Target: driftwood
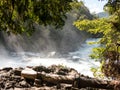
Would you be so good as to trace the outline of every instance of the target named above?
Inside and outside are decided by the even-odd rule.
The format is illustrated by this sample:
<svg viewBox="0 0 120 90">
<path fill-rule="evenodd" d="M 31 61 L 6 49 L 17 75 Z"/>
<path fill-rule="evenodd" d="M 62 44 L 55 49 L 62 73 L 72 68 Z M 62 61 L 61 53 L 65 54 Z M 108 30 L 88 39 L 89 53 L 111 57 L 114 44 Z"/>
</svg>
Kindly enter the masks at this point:
<svg viewBox="0 0 120 90">
<path fill-rule="evenodd" d="M 87 77 L 79 74 L 79 73 L 72 69 L 67 74 L 61 73 L 63 74 L 59 73 L 59 74 L 54 72 L 53 74 L 53 72 L 49 73 L 43 72 L 37 72 L 31 69 L 26 69 L 22 71 L 21 76 L 25 77 L 23 78 L 31 79 L 35 81 L 37 79 L 40 83 L 41 84 L 53 84 L 58 85 L 62 83 L 66 84 L 70 84 L 73 86 L 71 87 L 78 88 L 85 88 L 89 87 L 94 88 L 106 89 L 115 90 L 120 90 L 120 81 L 111 80 L 111 81 L 106 80 L 102 80 L 94 78 Z M 65 70 L 64 71 L 65 73 Z"/>
<path fill-rule="evenodd" d="M 41 73 L 39 71 L 38 76 L 39 77 L 41 77 L 44 82 L 47 82 L 55 84 L 62 83 L 72 84 L 75 78 L 75 76 L 69 75 L 71 76 L 66 76 L 54 74 L 51 74 Z"/>
<path fill-rule="evenodd" d="M 101 80 L 93 78 L 91 78 L 83 76 L 78 76 L 80 77 L 76 76 L 78 77 L 70 75 L 68 76 L 69 75 L 65 76 L 61 75 L 51 74 L 42 73 L 38 72 L 38 77 L 41 77 L 42 81 L 45 82 L 56 84 L 64 83 L 68 84 L 72 84 L 73 87 L 77 88 L 81 89 L 79 88 L 84 88 L 89 87 L 93 88 L 108 89 L 116 90 L 120 90 L 120 81 L 114 81 L 116 80 L 109 81 L 105 80 Z"/>
</svg>

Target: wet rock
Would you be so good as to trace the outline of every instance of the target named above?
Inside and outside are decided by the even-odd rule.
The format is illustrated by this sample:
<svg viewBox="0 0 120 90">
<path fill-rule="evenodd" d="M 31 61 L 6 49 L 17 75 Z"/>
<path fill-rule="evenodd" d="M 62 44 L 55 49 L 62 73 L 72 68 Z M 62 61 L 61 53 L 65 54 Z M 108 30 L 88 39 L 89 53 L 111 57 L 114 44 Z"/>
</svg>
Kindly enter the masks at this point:
<svg viewBox="0 0 120 90">
<path fill-rule="evenodd" d="M 26 81 L 22 81 L 19 83 L 22 88 L 29 88 L 30 86 Z"/>
<path fill-rule="evenodd" d="M 81 88 L 81 89 L 77 86 L 83 84 L 83 83 L 76 82 L 82 79 L 86 81 L 88 80 L 90 81 L 95 79 L 93 79 L 88 77 L 80 74 L 74 69 L 65 67 L 58 65 L 51 65 L 53 66 L 46 67 L 42 66 L 32 67 L 28 67 L 24 69 L 17 68 L 13 70 L 14 69 L 6 68 L 0 71 L 0 90 L 31 90 L 94 90 L 93 88 L 91 89 L 87 87 L 85 88 Z M 104 90 L 102 89 L 94 89 L 97 90 Z M 104 82 L 103 84 L 105 84 Z M 87 83 L 86 85 L 88 85 Z M 41 72 L 38 72 L 39 71 Z"/>
<path fill-rule="evenodd" d="M 35 80 L 34 79 L 26 78 L 25 77 L 25 81 L 32 86 L 34 85 Z"/>
<path fill-rule="evenodd" d="M 13 69 L 13 68 L 10 67 L 6 67 L 1 70 L 3 70 L 7 71 L 7 72 Z"/>
<path fill-rule="evenodd" d="M 43 72 L 43 70 L 46 74 L 47 73 L 53 72 L 53 70 L 49 68 L 47 68 L 44 66 L 37 66 L 33 68 L 35 71 L 39 72 Z"/>
<path fill-rule="evenodd" d="M 17 80 L 21 80 L 22 79 L 21 76 L 13 76 L 14 80 L 16 81 Z"/>
<path fill-rule="evenodd" d="M 68 71 L 68 75 L 73 75 L 71 76 L 79 77 L 81 74 L 76 71 L 78 70 L 76 70 L 72 68 L 71 68 L 69 72 Z"/>
<path fill-rule="evenodd" d="M 57 65 L 52 65 L 47 68 L 51 69 L 52 73 L 54 73 L 58 72 L 59 69 Z"/>
<path fill-rule="evenodd" d="M 8 81 L 10 82 L 6 82 L 5 85 L 5 89 L 8 89 L 13 88 L 14 90 L 15 81 Z"/>
<path fill-rule="evenodd" d="M 70 90 L 72 89 L 72 85 L 71 84 L 67 84 L 63 83 L 61 84 L 59 85 L 61 85 L 61 89 Z"/>
<path fill-rule="evenodd" d="M 23 71 L 22 69 L 21 76 L 28 79 L 35 79 L 37 76 L 37 72 L 32 69 L 28 68 L 25 68 Z"/>
<path fill-rule="evenodd" d="M 21 75 L 21 71 L 22 73 L 23 68 L 15 68 L 14 71 L 14 75 L 22 76 Z"/>
<path fill-rule="evenodd" d="M 61 89 L 61 84 L 59 82 L 56 86 L 57 89 Z"/>
<path fill-rule="evenodd" d="M 0 83 L 0 88 L 3 89 L 5 88 L 5 84 L 2 80 Z"/>
<path fill-rule="evenodd" d="M 35 79 L 35 81 L 34 85 L 37 87 L 43 86 L 43 84 L 42 80 L 38 79 Z"/>
<path fill-rule="evenodd" d="M 52 87 L 45 86 L 41 87 L 37 89 L 34 90 L 59 90 L 61 89 L 57 89 L 54 85 L 53 87 Z M 65 89 L 64 88 L 64 90 L 65 90 Z"/>
<path fill-rule="evenodd" d="M 62 68 L 56 73 L 59 75 L 67 75 L 69 71 L 67 68 Z"/>
</svg>

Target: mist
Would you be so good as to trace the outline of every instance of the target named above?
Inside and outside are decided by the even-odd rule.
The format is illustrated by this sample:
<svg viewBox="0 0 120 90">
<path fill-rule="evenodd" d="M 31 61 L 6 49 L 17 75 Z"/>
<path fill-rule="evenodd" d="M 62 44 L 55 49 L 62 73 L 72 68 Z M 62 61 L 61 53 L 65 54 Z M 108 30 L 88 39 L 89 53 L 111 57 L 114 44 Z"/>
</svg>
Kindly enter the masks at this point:
<svg viewBox="0 0 120 90">
<path fill-rule="evenodd" d="M 56 29 L 52 26 L 46 26 L 35 25 L 36 30 L 35 31 L 32 35 L 33 36 L 27 36 L 26 34 L 18 35 L 10 34 L 9 36 L 8 34 L 4 32 L 0 32 L 0 62 L 1 60 L 0 68 L 7 67 L 20 67 L 42 65 L 47 66 L 55 64 L 57 65 L 61 64 L 66 66 L 74 68 L 80 72 L 82 71 L 84 73 L 89 72 L 88 74 L 92 76 L 92 74 L 90 70 L 90 67 L 94 65 L 94 62 L 91 62 L 91 64 L 85 60 L 86 61 L 80 61 L 82 60 L 81 55 L 81 53 L 78 57 L 77 54 L 74 54 L 76 51 L 83 52 L 80 48 L 84 43 L 85 45 L 86 41 L 91 35 L 83 31 L 79 31 L 78 29 L 73 26 L 73 22 L 78 19 L 78 18 L 80 14 L 77 12 L 74 11 L 67 14 L 67 19 L 65 22 L 65 24 L 62 29 Z M 87 54 L 82 58 L 87 58 L 88 53 L 84 53 Z M 84 48 L 89 50 L 89 48 L 84 47 Z M 86 64 L 86 67 L 83 67 L 84 64 Z M 72 54 L 70 54 L 72 52 L 74 53 Z"/>
</svg>

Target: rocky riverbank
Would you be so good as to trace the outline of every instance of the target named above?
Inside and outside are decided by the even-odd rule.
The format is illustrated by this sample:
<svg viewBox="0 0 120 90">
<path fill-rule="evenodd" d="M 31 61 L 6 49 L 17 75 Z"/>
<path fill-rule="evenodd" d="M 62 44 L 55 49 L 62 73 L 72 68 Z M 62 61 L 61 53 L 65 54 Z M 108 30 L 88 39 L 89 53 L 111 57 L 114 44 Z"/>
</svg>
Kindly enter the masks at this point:
<svg viewBox="0 0 120 90">
<path fill-rule="evenodd" d="M 106 81 L 102 81 L 92 78 L 84 76 L 77 72 L 75 69 L 66 67 L 61 65 L 55 66 L 57 65 L 53 65 L 48 67 L 40 66 L 29 66 L 25 68 L 20 68 L 22 67 L 17 68 L 5 67 L 7 68 L 0 69 L 0 90 L 103 90 L 110 89 L 114 87 L 114 83 L 112 86 L 111 82 Z M 96 88 L 107 88 L 105 89 L 94 89 Z M 89 88 L 92 87 L 94 88 Z"/>
<path fill-rule="evenodd" d="M 57 65 L 52 65 L 52 66 L 45 68 L 47 67 L 41 66 L 32 67 L 20 68 L 22 67 L 17 68 L 13 68 L 9 67 L 1 69 L 0 72 L 0 90 L 10 90 L 8 89 L 13 90 L 11 89 L 18 90 L 59 90 L 57 89 L 62 90 L 69 90 L 73 87 L 72 86 L 71 82 L 69 83 L 70 80 L 66 81 L 66 78 L 72 76 L 74 77 L 76 74 L 76 76 L 80 74 L 75 70 L 71 68 L 67 68 L 62 66 L 63 65 L 55 66 Z M 51 75 L 49 76 L 53 75 L 55 76 L 53 82 L 48 82 L 47 80 L 51 78 L 45 78 L 47 79 L 46 81 L 44 80 L 45 81 L 41 80 L 44 78 L 40 75 Z M 55 80 L 60 80 L 56 77 L 58 76 L 62 76 L 61 77 L 63 81 L 63 83 L 61 80 L 60 83 Z M 68 83 L 66 84 L 65 82 L 64 84 L 64 79 L 66 83 L 67 81 Z"/>
</svg>

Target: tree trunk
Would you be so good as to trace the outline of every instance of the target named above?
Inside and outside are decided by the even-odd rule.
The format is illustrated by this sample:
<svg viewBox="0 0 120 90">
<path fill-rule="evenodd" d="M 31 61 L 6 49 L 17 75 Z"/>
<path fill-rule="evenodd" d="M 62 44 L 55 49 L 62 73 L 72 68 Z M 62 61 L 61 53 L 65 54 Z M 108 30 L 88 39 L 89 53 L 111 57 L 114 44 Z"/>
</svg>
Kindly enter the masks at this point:
<svg viewBox="0 0 120 90">
<path fill-rule="evenodd" d="M 109 81 L 105 80 L 101 80 L 93 78 L 91 78 L 83 76 L 79 76 L 79 78 L 77 75 L 77 79 L 75 76 L 69 75 L 65 76 L 61 75 L 51 74 L 41 73 L 39 72 L 37 76 L 37 77 L 41 77 L 42 81 L 44 82 L 56 84 L 64 83 L 68 84 L 72 84 L 73 87 L 81 89 L 80 88 L 92 87 L 93 88 L 108 89 L 116 90 L 120 90 L 120 81 L 114 81 L 116 80 Z"/>
<path fill-rule="evenodd" d="M 75 78 L 75 77 L 71 75 L 69 77 L 68 75 L 66 76 L 54 74 L 38 73 L 37 77 L 39 78 L 40 76 L 41 78 L 43 81 L 43 82 L 47 82 L 55 84 L 62 83 L 72 84 Z"/>
</svg>

